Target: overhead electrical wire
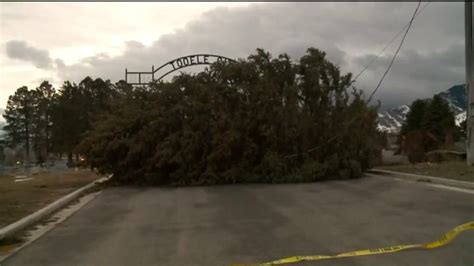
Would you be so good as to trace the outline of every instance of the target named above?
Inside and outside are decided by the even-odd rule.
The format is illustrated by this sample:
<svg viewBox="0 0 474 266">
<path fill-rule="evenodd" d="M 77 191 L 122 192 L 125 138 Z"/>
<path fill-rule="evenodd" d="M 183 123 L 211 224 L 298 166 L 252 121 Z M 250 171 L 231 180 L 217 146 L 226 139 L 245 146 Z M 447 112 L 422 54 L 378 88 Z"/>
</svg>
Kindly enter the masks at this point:
<svg viewBox="0 0 474 266">
<path fill-rule="evenodd" d="M 368 98 L 367 103 L 371 103 L 370 102 L 372 98 L 379 88 L 392 66 L 402 46 L 415 18 L 420 6 L 421 2 L 421 0 L 418 3 L 414 13 L 403 36 L 397 49 L 393 56 L 389 65 L 379 81 L 376 87 Z"/>
<path fill-rule="evenodd" d="M 370 66 L 374 63 L 397 38 L 409 27 L 410 23 L 409 21 L 390 41 L 389 41 L 379 53 L 368 62 L 360 72 L 356 75 L 352 81 L 353 82 L 357 81 L 357 80 L 368 68 Z M 415 18 L 427 7 L 430 2 L 429 0 L 417 13 L 416 11 L 414 18 Z"/>
<path fill-rule="evenodd" d="M 421 0 L 420 0 L 417 5 L 413 14 L 408 24 L 391 40 L 377 56 L 377 57 L 381 55 L 390 44 L 405 30 L 403 37 L 389 65 L 379 81 L 376 87 L 371 94 L 366 103 L 369 104 L 373 96 L 377 91 L 391 68 L 399 52 L 412 25 L 414 20 L 419 13 L 427 6 L 429 2 L 419 11 L 419 8 L 421 4 Z M 369 66 L 371 64 L 376 60 L 374 58 L 356 77 L 352 82 L 354 82 Z M 306 153 L 312 152 L 318 149 L 324 145 L 324 144 L 312 148 L 307 150 Z M 341 135 L 336 134 L 328 140 L 325 144 L 327 144 L 331 142 Z M 356 120 L 357 116 L 354 116 L 347 125 L 347 127 L 351 125 Z M 286 158 L 296 157 L 299 153 L 295 153 L 297 154 L 292 154 L 285 157 Z"/>
</svg>

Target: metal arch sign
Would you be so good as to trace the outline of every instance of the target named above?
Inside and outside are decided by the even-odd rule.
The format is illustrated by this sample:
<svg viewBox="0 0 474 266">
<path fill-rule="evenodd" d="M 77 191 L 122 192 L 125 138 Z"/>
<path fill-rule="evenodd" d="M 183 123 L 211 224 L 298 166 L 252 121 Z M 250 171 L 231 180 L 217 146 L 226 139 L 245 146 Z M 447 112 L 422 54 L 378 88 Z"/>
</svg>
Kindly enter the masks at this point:
<svg viewBox="0 0 474 266">
<path fill-rule="evenodd" d="M 131 72 L 125 69 L 125 80 L 127 84 L 134 85 L 145 85 L 151 82 L 159 81 L 166 76 L 171 73 L 180 69 L 191 66 L 200 65 L 209 65 L 216 62 L 235 62 L 235 60 L 223 56 L 211 54 L 196 54 L 192 55 L 189 55 L 177 58 L 166 63 L 156 69 L 152 66 L 151 72 Z M 129 82 L 128 76 L 132 75 L 138 76 L 138 82 Z M 155 74 L 159 71 L 166 71 L 156 79 Z M 143 77 L 146 81 L 142 81 Z"/>
</svg>

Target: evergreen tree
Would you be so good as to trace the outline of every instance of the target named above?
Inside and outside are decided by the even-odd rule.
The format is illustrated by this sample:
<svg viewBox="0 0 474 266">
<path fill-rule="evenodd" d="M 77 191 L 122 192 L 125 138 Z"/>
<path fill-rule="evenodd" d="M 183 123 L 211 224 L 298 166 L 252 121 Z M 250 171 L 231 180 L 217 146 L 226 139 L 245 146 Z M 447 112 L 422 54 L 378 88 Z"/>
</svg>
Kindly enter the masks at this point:
<svg viewBox="0 0 474 266">
<path fill-rule="evenodd" d="M 32 133 L 32 121 L 34 98 L 33 92 L 28 90 L 27 86 L 24 86 L 17 89 L 14 94 L 9 97 L 5 111 L 4 117 L 7 125 L 3 128 L 7 133 L 7 142 L 10 147 L 13 147 L 19 145 L 23 145 L 26 153 L 26 161 L 28 162 L 29 158 Z"/>
<path fill-rule="evenodd" d="M 447 101 L 439 95 L 434 95 L 427 108 L 424 116 L 422 125 L 424 129 L 434 135 L 440 143 L 444 143 L 446 138 L 452 135 L 455 128 L 455 118 L 453 113 L 451 110 Z"/>
<path fill-rule="evenodd" d="M 55 90 L 51 84 L 47 81 L 43 81 L 36 90 L 32 91 L 33 99 L 32 130 L 33 134 L 33 144 L 38 163 L 43 163 L 46 159 L 52 147 L 51 129 L 52 131 L 52 119 L 53 103 L 55 95 Z"/>
<path fill-rule="evenodd" d="M 423 160 L 425 152 L 439 148 L 443 145 L 451 146 L 454 140 L 460 138 L 455 123 L 455 117 L 449 106 L 448 102 L 441 95 L 435 95 L 432 99 L 426 100 L 415 100 L 412 104 L 406 120 L 402 126 L 400 137 L 404 139 L 403 148 L 407 154 L 411 162 L 418 162 Z"/>
<path fill-rule="evenodd" d="M 310 181 L 332 178 L 352 178 L 361 176 L 362 171 L 372 166 L 379 156 L 383 142 L 383 136 L 377 129 L 377 109 L 367 106 L 362 93 L 356 89 L 350 90 L 351 74 L 341 74 L 339 68 L 327 60 L 324 52 L 310 48 L 297 64 L 284 54 L 274 58 L 262 49 L 257 49 L 256 53 L 236 62 L 216 62 L 205 71 L 195 75 L 180 74 L 170 82 L 161 82 L 140 88 L 128 88 L 122 84 L 119 93 L 107 111 L 95 121 L 76 149 L 85 156 L 87 164 L 103 173 L 112 173 L 116 181 L 125 183 L 148 184 L 188 184 L 254 182 L 287 182 Z"/>
<path fill-rule="evenodd" d="M 52 112 L 52 120 L 54 125 L 52 133 L 53 135 L 54 148 L 56 152 L 61 153 L 65 152 L 68 156 L 68 164 L 71 165 L 73 161 L 73 150 L 80 138 L 80 134 L 85 130 L 85 111 L 80 107 L 84 102 L 80 89 L 76 84 L 66 81 L 60 89 L 58 95 L 55 100 Z"/>
<path fill-rule="evenodd" d="M 82 136 L 90 129 L 93 122 L 100 117 L 100 114 L 109 110 L 109 105 L 112 100 L 118 94 L 108 79 L 105 81 L 99 78 L 94 80 L 89 77 L 85 77 L 79 84 L 71 83 L 67 80 L 59 91 L 54 101 L 54 105 L 52 109 L 53 133 L 54 143 L 56 152 L 68 154 L 68 164 L 73 166 L 73 155 L 76 154 L 74 150 L 76 146 L 81 140 Z"/>
<path fill-rule="evenodd" d="M 401 133 L 404 134 L 408 132 L 416 130 L 420 130 L 424 128 L 424 122 L 425 114 L 429 105 L 430 102 L 426 100 L 417 99 L 412 103 L 410 107 L 410 111 L 407 114 L 406 119 L 402 126 Z"/>
</svg>

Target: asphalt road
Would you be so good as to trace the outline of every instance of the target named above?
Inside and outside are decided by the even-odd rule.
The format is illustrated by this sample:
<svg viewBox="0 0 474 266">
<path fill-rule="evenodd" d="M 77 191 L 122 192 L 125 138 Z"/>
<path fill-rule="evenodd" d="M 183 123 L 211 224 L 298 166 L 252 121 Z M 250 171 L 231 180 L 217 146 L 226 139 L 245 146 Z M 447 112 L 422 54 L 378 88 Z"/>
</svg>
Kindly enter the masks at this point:
<svg viewBox="0 0 474 266">
<path fill-rule="evenodd" d="M 238 185 L 178 188 L 109 188 L 62 224 L 5 261 L 2 265 L 177 265 L 227 265 L 245 262 L 262 262 L 293 255 L 332 254 L 366 248 L 375 248 L 401 244 L 421 243 L 435 240 L 451 228 L 474 219 L 474 194 L 433 187 L 423 183 L 411 183 L 384 177 L 369 177 L 356 180 L 301 184 L 275 185 Z M 447 246 L 433 250 L 416 250 L 390 254 L 302 263 L 296 265 L 474 265 L 474 230 L 462 234 Z"/>
</svg>

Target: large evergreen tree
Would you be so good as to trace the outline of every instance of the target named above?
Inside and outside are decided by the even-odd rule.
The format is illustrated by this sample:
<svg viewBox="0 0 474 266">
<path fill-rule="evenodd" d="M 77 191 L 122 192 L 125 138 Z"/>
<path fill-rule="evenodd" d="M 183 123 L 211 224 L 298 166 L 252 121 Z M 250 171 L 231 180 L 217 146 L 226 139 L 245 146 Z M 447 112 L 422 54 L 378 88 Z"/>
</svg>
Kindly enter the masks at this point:
<svg viewBox="0 0 474 266">
<path fill-rule="evenodd" d="M 425 115 L 423 119 L 423 128 L 432 134 L 437 138 L 440 143 L 444 143 L 446 138 L 450 135 L 452 135 L 455 128 L 455 118 L 453 113 L 451 110 L 447 101 L 439 95 L 435 95 L 430 102 L 426 110 Z"/>
<path fill-rule="evenodd" d="M 404 139 L 403 148 L 407 154 L 411 162 L 418 162 L 423 160 L 425 152 L 440 148 L 444 145 L 448 146 L 452 145 L 454 140 L 460 136 L 456 132 L 455 117 L 449 106 L 448 102 L 441 95 L 435 95 L 432 99 L 424 100 L 415 100 L 412 104 L 409 112 L 400 132 L 400 138 Z"/>
<path fill-rule="evenodd" d="M 195 75 L 181 74 L 169 82 L 162 82 L 141 88 L 120 90 L 120 96 L 113 102 L 112 109 L 96 121 L 78 147 L 78 151 L 85 155 L 88 165 L 104 173 L 113 173 L 114 179 L 121 182 L 155 184 L 183 184 L 259 182 L 308 181 L 322 179 L 359 177 L 362 171 L 371 166 L 380 154 L 382 137 L 376 128 L 377 115 L 376 108 L 368 107 L 361 92 L 351 88 L 351 74 L 341 74 L 339 68 L 327 60 L 324 52 L 311 48 L 297 64 L 284 54 L 275 59 L 261 48 L 246 60 L 241 59 L 236 63 L 217 62 L 205 71 Z"/>
<path fill-rule="evenodd" d="M 10 96 L 4 116 L 8 125 L 4 127 L 8 134 L 8 142 L 10 146 L 23 145 L 29 158 L 30 149 L 34 151 L 38 163 L 43 163 L 47 158 L 48 154 L 52 152 L 68 154 L 69 163 L 72 163 L 74 150 L 85 132 L 91 128 L 91 124 L 104 112 L 108 112 L 110 101 L 120 93 L 124 93 L 130 90 L 130 85 L 120 83 L 114 86 L 107 80 L 86 78 L 77 84 L 66 81 L 58 93 L 48 81 L 44 81 L 34 90 L 30 90 L 26 87 L 19 88 L 14 95 Z"/>
<path fill-rule="evenodd" d="M 68 156 L 68 164 L 73 165 L 73 156 L 75 147 L 81 140 L 83 134 L 91 129 L 92 122 L 96 120 L 102 112 L 109 110 L 108 106 L 110 102 L 116 94 L 116 91 L 108 79 L 105 81 L 99 78 L 95 80 L 89 77 L 87 77 L 77 84 L 66 81 L 60 89 L 54 102 L 54 106 L 52 111 L 53 135 L 55 151 L 61 153 L 66 153 Z"/>
<path fill-rule="evenodd" d="M 33 144 L 35 153 L 37 157 L 37 161 L 41 163 L 45 161 L 52 148 L 52 142 L 51 133 L 53 124 L 52 123 L 53 100 L 56 95 L 53 86 L 47 81 L 43 81 L 37 89 L 32 91 L 33 99 L 32 127 L 33 137 Z"/>
<path fill-rule="evenodd" d="M 24 86 L 17 89 L 14 94 L 9 97 L 5 111 L 4 117 L 7 125 L 3 128 L 7 133 L 7 142 L 9 146 L 14 146 L 21 145 L 24 147 L 26 154 L 26 160 L 28 161 L 31 147 L 32 127 L 34 103 L 34 97 L 33 92 L 29 90 L 26 86 Z"/>
<path fill-rule="evenodd" d="M 430 101 L 428 100 L 417 99 L 412 103 L 410 107 L 410 111 L 407 114 L 406 119 L 402 126 L 401 133 L 404 134 L 411 131 L 417 130 L 421 130 L 424 128 L 424 124 L 425 114 L 430 103 Z"/>
</svg>

